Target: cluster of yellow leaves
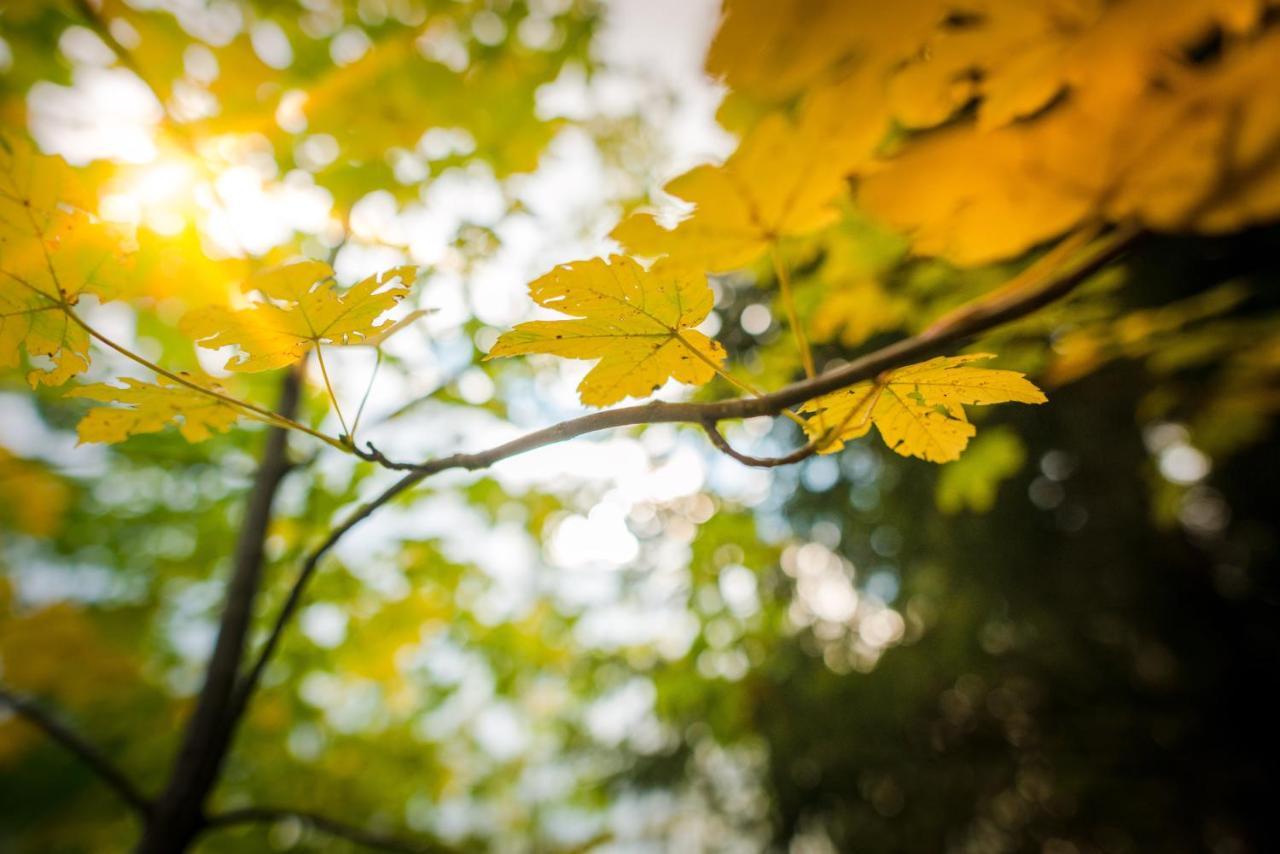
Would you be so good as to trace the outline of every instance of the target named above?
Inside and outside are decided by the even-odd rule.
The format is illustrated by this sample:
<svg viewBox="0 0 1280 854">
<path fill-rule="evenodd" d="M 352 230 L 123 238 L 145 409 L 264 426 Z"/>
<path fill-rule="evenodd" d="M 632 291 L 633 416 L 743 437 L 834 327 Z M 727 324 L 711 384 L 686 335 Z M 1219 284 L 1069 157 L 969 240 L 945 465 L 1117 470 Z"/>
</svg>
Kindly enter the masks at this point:
<svg viewBox="0 0 1280 854">
<path fill-rule="evenodd" d="M 241 285 L 245 293 L 257 293 L 262 300 L 239 310 L 216 306 L 194 309 L 183 318 L 179 328 L 201 346 L 214 349 L 229 345 L 237 348 L 224 367 L 236 372 L 258 372 L 287 366 L 299 362 L 311 348 L 322 345 L 379 344 L 385 337 L 422 313 L 418 311 L 396 324 L 378 320 L 410 291 L 407 283 L 415 276 L 415 267 L 399 267 L 371 276 L 342 292 L 332 285 L 333 270 L 324 262 L 304 261 L 271 268 L 251 276 Z M 246 411 L 211 378 L 182 375 L 183 383 L 161 376 L 155 384 L 125 377 L 123 386 L 98 384 L 77 388 L 67 395 L 120 405 L 94 408 L 77 425 L 80 441 L 116 443 L 135 435 L 156 432 L 175 424 L 184 438 L 195 443 L 228 429 Z"/>
<path fill-rule="evenodd" d="M 71 315 L 71 309 L 87 294 L 106 301 L 117 296 L 124 284 L 122 261 L 130 248 L 130 236 L 95 220 L 85 211 L 89 204 L 72 171 L 61 158 L 38 155 L 25 141 L 0 135 L 0 368 L 17 366 L 21 349 L 33 358 L 50 360 L 45 367 L 34 367 L 27 377 L 32 384 L 60 385 L 89 367 L 89 332 Z"/>
<path fill-rule="evenodd" d="M 243 309 L 232 309 L 218 306 L 196 309 L 185 316 L 180 325 L 182 332 L 209 350 L 233 345 L 238 350 L 224 366 L 230 371 L 257 372 L 291 365 L 302 359 L 311 348 L 322 344 L 339 345 L 374 343 L 391 328 L 391 322 L 377 320 L 407 295 L 416 270 L 410 266 L 398 267 L 367 278 L 343 292 L 332 285 L 333 269 L 321 261 L 305 261 L 272 268 L 250 277 L 242 286 L 246 294 L 257 292 L 263 299 Z"/>
<path fill-rule="evenodd" d="M 1143 0 L 1103 3 L 1050 4 L 995 3 L 971 29 L 934 38 L 924 55 L 904 70 L 894 100 L 900 120 L 919 129 L 939 125 L 977 98 L 976 117 L 907 139 L 899 153 L 863 180 L 858 199 L 869 210 L 914 234 L 916 250 L 970 266 L 1011 257 L 1091 219 L 1140 223 L 1152 229 L 1218 232 L 1280 214 L 1280 114 L 1274 81 L 1280 78 L 1280 33 L 1259 28 L 1264 3 L 1238 0 L 1202 0 L 1173 4 Z M 1223 43 L 1221 57 L 1195 63 L 1185 53 L 1217 32 Z M 909 104 L 925 105 L 916 115 L 909 112 Z"/>
<path fill-rule="evenodd" d="M 668 229 L 650 212 L 633 213 L 611 232 L 629 255 L 655 261 L 649 270 L 625 255 L 563 265 L 530 285 L 534 302 L 571 318 L 525 322 L 500 337 L 487 358 L 538 353 L 598 361 L 578 386 L 582 402 L 599 407 L 652 393 L 669 380 L 704 384 L 722 369 L 725 349 L 695 329 L 713 309 L 706 276 L 751 266 L 781 241 L 831 229 L 854 204 L 909 236 L 913 251 L 972 266 L 1014 257 L 1080 226 L 1111 222 L 1174 230 L 1223 231 L 1280 215 L 1280 34 L 1268 0 L 948 0 L 729 0 L 706 67 L 733 90 L 719 115 L 742 139 L 726 163 L 699 166 L 667 183 L 666 192 L 692 206 L 691 214 Z M 117 293 L 121 240 L 86 214 L 65 164 L 6 142 L 0 155 L 0 366 L 17 361 L 19 348 L 54 365 L 31 373 L 32 382 L 59 383 L 88 368 L 88 332 L 71 310 L 83 294 L 109 299 Z M 405 296 L 414 269 L 402 266 L 339 291 L 326 264 L 312 260 L 266 270 L 243 282 L 244 305 L 195 308 L 180 329 L 202 348 L 233 347 L 226 369 L 251 373 L 293 365 L 322 345 L 377 344 L 400 325 L 379 320 Z M 494 96 L 476 100 L 457 74 L 423 56 L 408 29 L 363 58 L 318 80 L 300 107 L 312 130 L 340 138 L 346 163 L 375 159 L 391 140 L 410 148 L 435 116 L 421 110 L 421 92 L 403 81 L 434 74 L 452 94 L 434 106 L 484 137 L 504 138 L 501 103 L 530 100 L 529 75 L 494 63 L 473 68 L 470 81 L 489 80 Z M 968 367 L 977 355 L 931 360 L 807 403 L 808 431 L 830 451 L 876 427 L 894 451 L 938 462 L 956 459 L 974 432 L 963 405 L 1045 399 L 1020 373 Z M 193 442 L 230 427 L 240 410 L 205 378 L 194 389 L 171 381 L 88 386 L 74 395 L 123 406 L 93 410 L 79 427 L 85 441 L 115 441 L 175 424 Z M 811 319 L 813 337 L 855 346 L 876 332 L 903 326 L 910 304 L 881 286 L 880 275 L 901 257 L 859 267 L 823 261 L 825 293 Z M 355 119 L 369 108 L 350 93 L 372 89 L 379 95 L 375 131 Z M 112 1 L 107 13 L 128 18 L 128 6 Z M 541 144 L 512 149 L 513 162 Z M 142 27 L 144 42 L 165 43 Z"/>
<path fill-rule="evenodd" d="M 884 4 L 830 0 L 730 0 L 706 67 L 734 89 L 721 116 L 739 126 L 766 110 L 783 110 L 801 92 L 800 123 L 775 161 L 810 157 L 814 147 L 805 131 L 817 104 L 837 104 L 815 112 L 826 115 L 828 161 L 842 161 L 843 176 L 861 176 L 857 199 L 866 209 L 914 235 L 916 250 L 969 266 L 1013 257 L 1088 220 L 1135 221 L 1154 229 L 1222 232 L 1280 214 L 1280 114 L 1274 81 L 1280 78 L 1280 35 L 1266 13 L 1273 0 L 970 0 L 961 4 L 932 0 Z M 753 196 L 751 184 L 791 180 L 768 169 L 742 182 L 742 171 L 733 169 L 741 196 Z M 625 245 L 634 234 L 650 238 L 653 229 L 642 221 L 618 232 Z M 683 195 L 678 178 L 670 191 L 701 205 L 711 198 Z M 868 156 L 891 139 L 896 149 L 881 158 Z M 696 211 L 690 221 L 720 222 L 710 211 Z M 653 239 L 639 242 L 652 255 Z"/>
<path fill-rule="evenodd" d="M 874 423 L 887 445 L 897 453 L 939 463 L 956 460 L 976 431 L 966 416 L 963 406 L 1016 402 L 1038 404 L 1046 401 L 1044 394 L 1020 373 L 1014 371 L 967 367 L 970 362 L 994 358 L 990 353 L 942 357 L 891 371 L 874 381 L 862 383 L 809 401 L 801 409 L 814 415 L 805 424 L 810 438 L 821 443 L 821 453 L 832 453 L 842 449 L 846 441 L 864 436 Z"/>
<path fill-rule="evenodd" d="M 579 385 L 580 398 L 588 405 L 605 406 L 629 396 L 647 396 L 672 378 L 684 383 L 697 384 L 708 382 L 724 361 L 726 355 L 720 344 L 693 328 L 709 315 L 714 298 L 704 276 L 682 267 L 660 263 L 647 271 L 631 258 L 613 256 L 608 260 L 594 259 L 561 266 L 530 284 L 530 295 L 537 304 L 571 316 L 576 319 L 524 322 L 500 337 L 486 358 L 534 353 L 548 353 L 572 358 L 600 360 Z"/>
</svg>

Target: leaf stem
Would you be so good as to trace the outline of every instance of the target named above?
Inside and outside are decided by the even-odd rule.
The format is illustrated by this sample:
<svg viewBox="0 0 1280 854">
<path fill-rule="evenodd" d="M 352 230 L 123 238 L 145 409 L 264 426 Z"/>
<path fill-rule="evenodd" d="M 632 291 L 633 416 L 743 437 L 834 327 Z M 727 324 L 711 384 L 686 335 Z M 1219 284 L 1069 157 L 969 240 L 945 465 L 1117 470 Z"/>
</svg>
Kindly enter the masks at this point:
<svg viewBox="0 0 1280 854">
<path fill-rule="evenodd" d="M 264 408 L 203 386 L 190 380 L 178 373 L 172 372 L 119 344 L 91 326 L 68 307 L 63 309 L 69 318 L 79 325 L 93 338 L 102 344 L 160 376 L 241 410 L 251 417 L 268 424 L 290 428 L 307 434 L 341 450 L 349 451 L 348 447 L 339 440 Z"/>
<path fill-rule="evenodd" d="M 770 247 L 770 255 L 779 286 L 780 294 L 792 333 L 801 356 L 806 378 L 812 379 L 816 374 L 815 365 L 808 341 L 800 323 L 794 300 L 789 273 L 781 258 L 775 241 Z"/>
<path fill-rule="evenodd" d="M 353 431 L 348 427 L 339 402 L 328 373 L 323 356 L 323 346 L 317 340 L 315 349 L 317 360 L 329 398 L 337 414 L 344 433 L 350 441 L 354 443 Z"/>
</svg>

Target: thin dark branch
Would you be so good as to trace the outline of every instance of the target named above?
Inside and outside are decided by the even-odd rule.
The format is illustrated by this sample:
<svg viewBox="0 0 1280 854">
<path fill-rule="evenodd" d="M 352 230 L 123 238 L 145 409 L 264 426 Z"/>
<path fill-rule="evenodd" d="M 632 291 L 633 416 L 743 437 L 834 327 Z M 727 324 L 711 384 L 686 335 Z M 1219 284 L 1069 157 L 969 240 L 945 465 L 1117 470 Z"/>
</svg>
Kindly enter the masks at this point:
<svg viewBox="0 0 1280 854">
<path fill-rule="evenodd" d="M 377 850 L 407 854 L 432 854 L 446 850 L 435 844 L 424 845 L 340 822 L 320 814 L 297 810 L 253 807 L 234 810 L 209 817 L 206 826 L 210 828 L 228 827 L 240 824 L 272 823 L 285 820 L 295 820 L 324 833 Z"/>
<path fill-rule="evenodd" d="M 756 457 L 744 454 L 734 449 L 720 432 L 715 422 L 709 420 L 702 423 L 702 427 L 715 447 L 728 456 L 748 466 L 766 468 L 778 467 L 792 464 L 802 461 L 817 452 L 819 446 L 813 441 L 786 455 L 778 457 Z"/>
<path fill-rule="evenodd" d="M 347 533 L 379 508 L 424 479 L 427 475 L 419 471 L 414 471 L 402 477 L 374 499 L 360 507 L 336 528 L 331 531 L 326 539 L 306 557 L 268 636 L 253 665 L 237 685 L 230 712 L 233 722 L 243 714 L 267 664 L 274 652 L 288 623 L 300 604 L 304 590 L 324 555 Z"/>
<path fill-rule="evenodd" d="M 0 705 L 7 706 L 16 714 L 40 730 L 72 753 L 112 789 L 134 810 L 144 817 L 150 812 L 152 804 L 118 767 L 107 758 L 101 751 L 32 699 L 0 687 Z"/>
<path fill-rule="evenodd" d="M 1071 293 L 1081 284 L 1127 251 L 1139 237 L 1135 231 L 1117 232 L 1089 257 L 1037 289 L 1007 294 L 1006 298 L 991 301 L 952 326 L 899 341 L 859 358 L 839 368 L 761 396 L 708 403 L 652 403 L 597 412 L 529 433 L 522 437 L 479 453 L 460 453 L 419 464 L 393 463 L 370 444 L 368 452 L 356 451 L 363 457 L 408 473 L 343 521 L 304 561 L 270 633 L 252 668 L 237 686 L 232 713 L 236 719 L 242 714 L 322 558 L 338 541 L 372 513 L 429 476 L 450 469 L 479 470 L 507 458 L 585 434 L 622 426 L 655 423 L 715 424 L 721 420 L 770 415 L 813 398 L 877 376 L 887 370 L 922 360 L 980 333 L 1029 314 Z M 754 459 L 732 453 L 743 461 Z"/>
</svg>

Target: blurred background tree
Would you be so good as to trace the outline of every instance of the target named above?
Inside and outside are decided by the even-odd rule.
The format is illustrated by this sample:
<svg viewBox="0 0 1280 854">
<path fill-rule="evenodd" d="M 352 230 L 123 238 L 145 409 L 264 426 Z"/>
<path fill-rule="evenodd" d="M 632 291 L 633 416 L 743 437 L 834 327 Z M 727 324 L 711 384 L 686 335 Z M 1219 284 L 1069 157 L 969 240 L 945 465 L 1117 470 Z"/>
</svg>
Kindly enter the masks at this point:
<svg viewBox="0 0 1280 854">
<path fill-rule="evenodd" d="M 446 471 L 390 502 L 321 560 L 215 777 L 195 850 L 796 851 L 1266 852 L 1274 847 L 1268 783 L 1277 737 L 1265 694 L 1277 673 L 1276 522 L 1271 491 L 1280 372 L 1277 10 L 1271 2 L 955 3 L 734 2 L 529 0 L 312 2 L 61 0 L 0 7 L 0 109 L 8 152 L 26 143 L 71 163 L 96 216 L 134 229 L 126 301 L 84 300 L 94 327 L 166 369 L 213 374 L 237 398 L 270 408 L 301 378 L 296 423 L 325 437 L 357 432 L 336 413 L 336 399 L 389 459 L 425 460 L 484 449 L 583 412 L 574 391 L 589 366 L 549 357 L 482 362 L 502 331 L 534 314 L 525 285 L 558 264 L 617 251 L 677 258 L 711 273 L 716 308 L 698 328 L 723 343 L 738 382 L 773 390 L 1032 288 L 1098 239 L 1141 231 L 1125 257 L 1061 300 L 972 341 L 1045 387 L 1050 404 L 972 413 L 980 429 L 959 461 L 936 467 L 865 439 L 787 467 L 749 468 L 714 449 L 698 429 L 656 423 L 567 440 L 476 472 Z M 24 377 L 50 365 L 12 348 L 0 392 L 0 850 L 129 851 L 168 788 L 225 614 L 224 593 L 276 432 L 250 422 L 195 444 L 169 429 L 113 445 L 77 444 L 76 422 L 95 408 Z M 234 373 L 178 328 L 187 311 L 246 304 L 238 285 L 257 271 L 303 257 L 329 262 L 343 286 L 402 263 L 417 268 L 398 331 L 380 347 L 333 347 L 298 372 Z M 399 477 L 373 461 L 296 433 L 282 451 L 246 662 L 261 650 L 305 560 L 337 522 Z M 783 454 L 806 440 L 786 418 L 729 423 L 727 440 L 757 456 Z M 146 373 L 102 347 L 85 377 L 100 382 Z M 741 392 L 720 377 L 694 392 L 669 383 L 661 399 L 715 402 Z"/>
</svg>

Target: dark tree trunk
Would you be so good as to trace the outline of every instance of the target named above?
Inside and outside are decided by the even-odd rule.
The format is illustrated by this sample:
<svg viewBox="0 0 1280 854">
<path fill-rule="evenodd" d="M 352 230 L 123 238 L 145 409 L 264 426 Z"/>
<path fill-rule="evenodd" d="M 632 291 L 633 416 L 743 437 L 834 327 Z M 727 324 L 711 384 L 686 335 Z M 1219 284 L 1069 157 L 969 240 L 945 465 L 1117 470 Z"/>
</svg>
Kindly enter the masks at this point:
<svg viewBox="0 0 1280 854">
<path fill-rule="evenodd" d="M 203 828 L 205 803 L 217 780 L 234 733 L 236 720 L 232 712 L 232 697 L 240 670 L 264 563 L 264 546 L 274 499 L 289 466 L 287 458 L 287 430 L 273 426 L 267 435 L 262 457 L 248 501 L 235 552 L 233 572 L 227 587 L 216 643 L 194 711 L 187 724 L 179 750 L 166 785 L 157 800 L 136 850 L 140 854 L 171 854 L 185 850 Z M 296 412 L 301 384 L 299 374 L 290 370 L 282 385 L 278 412 L 291 419 Z"/>
</svg>

